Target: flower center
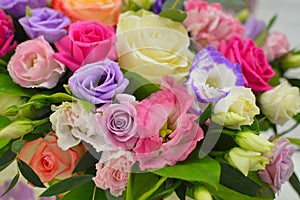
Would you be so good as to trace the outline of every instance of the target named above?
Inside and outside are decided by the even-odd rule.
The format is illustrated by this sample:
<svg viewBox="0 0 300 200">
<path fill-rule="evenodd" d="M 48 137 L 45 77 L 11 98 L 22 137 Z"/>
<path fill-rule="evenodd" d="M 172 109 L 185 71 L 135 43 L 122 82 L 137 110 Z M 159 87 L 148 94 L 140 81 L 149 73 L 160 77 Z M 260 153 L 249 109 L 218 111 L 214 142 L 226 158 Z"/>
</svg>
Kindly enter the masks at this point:
<svg viewBox="0 0 300 200">
<path fill-rule="evenodd" d="M 172 139 L 168 137 L 170 136 L 169 135 L 174 131 L 169 127 L 169 123 L 167 122 L 161 127 L 163 128 L 161 128 L 159 133 L 161 138 L 163 138 L 163 143 L 165 143 L 169 141 L 170 140 Z"/>
</svg>

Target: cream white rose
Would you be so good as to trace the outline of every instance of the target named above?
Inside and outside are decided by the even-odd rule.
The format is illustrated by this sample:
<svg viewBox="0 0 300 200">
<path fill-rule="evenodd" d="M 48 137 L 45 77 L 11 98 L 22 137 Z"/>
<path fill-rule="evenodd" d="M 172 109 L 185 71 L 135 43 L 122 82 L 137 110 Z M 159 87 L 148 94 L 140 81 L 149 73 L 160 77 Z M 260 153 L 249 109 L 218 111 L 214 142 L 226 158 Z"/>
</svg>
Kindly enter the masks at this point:
<svg viewBox="0 0 300 200">
<path fill-rule="evenodd" d="M 54 113 L 50 115 L 50 120 L 52 124 L 52 129 L 55 131 L 58 138 L 57 142 L 59 147 L 65 150 L 77 145 L 82 141 L 84 141 L 92 145 L 98 152 L 106 150 L 112 150 L 112 148 L 106 143 L 104 138 L 99 129 L 96 120 L 94 112 L 87 112 L 82 105 L 82 104 L 74 102 L 64 102 L 58 106 L 51 106 Z"/>
<path fill-rule="evenodd" d="M 233 87 L 229 94 L 225 97 L 219 100 L 216 104 L 214 108 L 214 113 L 212 116 L 212 120 L 219 124 L 221 124 L 229 128 L 235 129 L 239 129 L 243 125 L 250 125 L 253 123 L 255 115 L 259 114 L 259 109 L 254 102 L 256 101 L 255 96 L 252 92 L 250 88 L 240 87 Z"/>
<path fill-rule="evenodd" d="M 117 28 L 117 40 L 116 47 L 119 59 L 119 63 L 121 67 L 135 72 L 155 82 L 160 83 L 162 75 L 172 75 L 179 79 L 188 74 L 190 65 L 192 60 L 192 54 L 188 49 L 190 41 L 187 32 L 182 24 L 160 16 L 156 15 L 151 12 L 143 10 L 136 12 L 128 11 L 122 14 L 121 14 Z"/>
<path fill-rule="evenodd" d="M 268 119 L 273 123 L 281 125 L 285 124 L 288 120 L 289 120 L 296 114 L 300 112 L 300 97 L 299 88 L 290 86 L 286 81 L 271 90 L 264 92 L 261 96 L 259 100 L 261 105 L 262 113 L 265 114 Z"/>
</svg>

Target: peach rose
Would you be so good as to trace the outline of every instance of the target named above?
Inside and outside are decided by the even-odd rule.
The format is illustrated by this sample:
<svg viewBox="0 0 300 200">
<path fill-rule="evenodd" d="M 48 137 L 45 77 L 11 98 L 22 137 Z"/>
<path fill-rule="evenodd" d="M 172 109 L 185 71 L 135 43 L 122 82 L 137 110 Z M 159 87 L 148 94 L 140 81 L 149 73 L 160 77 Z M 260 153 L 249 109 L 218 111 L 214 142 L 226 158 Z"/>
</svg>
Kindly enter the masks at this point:
<svg viewBox="0 0 300 200">
<path fill-rule="evenodd" d="M 122 0 L 53 0 L 52 5 L 53 9 L 63 12 L 66 15 L 73 21 L 79 21 L 94 20 L 98 21 L 107 25 L 112 25 L 112 26 L 116 24 L 121 10 Z"/>
<path fill-rule="evenodd" d="M 54 178 L 62 179 L 70 177 L 72 175 L 72 171 L 75 169 L 77 163 L 84 154 L 85 150 L 84 146 L 77 146 L 70 149 L 66 151 L 64 151 L 58 147 L 57 142 L 57 138 L 55 134 L 51 132 L 44 138 L 39 138 L 33 141 L 26 143 L 20 151 L 19 158 L 30 166 L 37 174 L 40 178 L 43 183 L 46 183 L 50 181 Z"/>
</svg>

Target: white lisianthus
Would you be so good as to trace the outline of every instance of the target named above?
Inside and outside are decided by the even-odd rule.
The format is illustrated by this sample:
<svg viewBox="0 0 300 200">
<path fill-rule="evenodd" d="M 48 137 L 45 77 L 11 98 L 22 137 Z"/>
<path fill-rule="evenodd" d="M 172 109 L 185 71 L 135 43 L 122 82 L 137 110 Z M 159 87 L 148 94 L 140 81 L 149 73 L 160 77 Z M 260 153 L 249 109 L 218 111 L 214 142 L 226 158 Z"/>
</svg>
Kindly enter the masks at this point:
<svg viewBox="0 0 300 200">
<path fill-rule="evenodd" d="M 229 94 L 225 97 L 219 100 L 216 104 L 214 109 L 214 113 L 212 116 L 212 120 L 219 124 L 223 125 L 229 128 L 235 129 L 239 129 L 243 125 L 250 125 L 253 123 L 255 115 L 259 114 L 259 109 L 255 103 L 255 96 L 252 92 L 250 88 L 240 87 L 233 87 Z"/>
<path fill-rule="evenodd" d="M 174 76 L 179 79 L 188 74 L 192 59 L 192 54 L 188 49 L 190 41 L 186 30 L 182 24 L 160 16 L 156 15 L 149 11 L 143 10 L 137 11 L 139 12 L 128 11 L 120 15 L 120 16 L 117 28 L 117 39 L 116 48 L 119 59 L 119 63 L 121 67 L 139 74 L 147 78 L 153 82 L 160 83 L 162 76 L 169 75 Z"/>
<path fill-rule="evenodd" d="M 264 92 L 261 96 L 259 100 L 261 105 L 262 113 L 266 115 L 266 116 L 271 122 L 279 125 L 283 125 L 289 120 L 296 114 L 300 112 L 300 97 L 299 88 L 290 86 L 287 81 L 286 81 L 271 90 Z"/>
<path fill-rule="evenodd" d="M 99 152 L 105 150 L 111 150 L 112 148 L 106 143 L 104 138 L 101 132 L 98 127 L 95 116 L 95 113 L 86 111 L 82 104 L 74 102 L 64 102 L 60 105 L 51 107 L 54 113 L 50 115 L 50 120 L 52 124 L 52 129 L 55 131 L 58 138 L 57 142 L 59 147 L 65 150 L 77 145 L 82 141 L 84 141 L 90 144 Z"/>
</svg>

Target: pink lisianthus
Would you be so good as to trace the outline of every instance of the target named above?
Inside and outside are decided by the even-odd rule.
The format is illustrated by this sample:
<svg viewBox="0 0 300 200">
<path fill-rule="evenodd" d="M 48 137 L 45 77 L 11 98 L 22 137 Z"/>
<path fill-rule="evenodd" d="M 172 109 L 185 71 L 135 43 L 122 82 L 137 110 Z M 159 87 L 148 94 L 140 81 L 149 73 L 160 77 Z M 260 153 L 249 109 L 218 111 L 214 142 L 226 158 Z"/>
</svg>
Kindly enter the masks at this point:
<svg viewBox="0 0 300 200">
<path fill-rule="evenodd" d="M 92 63 L 105 60 L 107 58 L 114 60 L 116 56 L 115 47 L 114 45 L 115 41 L 115 33 L 114 28 L 105 26 L 106 25 L 96 21 L 80 21 L 70 25 L 68 35 L 64 37 L 60 40 L 55 43 L 55 47 L 60 51 L 54 55 L 56 59 L 67 66 L 73 72 L 80 68 L 81 66 Z"/>
<path fill-rule="evenodd" d="M 270 164 L 266 165 L 266 169 L 261 171 L 259 171 L 259 175 L 262 180 L 267 183 L 268 183 L 272 190 L 276 193 L 281 189 L 282 184 L 289 180 L 289 179 L 293 173 L 294 169 L 294 165 L 292 160 L 292 156 L 295 150 L 295 147 L 285 138 L 281 138 L 274 144 L 276 145 L 272 152 L 272 161 Z"/>
<path fill-rule="evenodd" d="M 223 40 L 220 45 L 219 50 L 224 56 L 234 63 L 239 63 L 241 66 L 244 79 L 246 87 L 251 88 L 256 92 L 266 91 L 272 89 L 272 88 L 268 83 L 271 78 L 276 74 L 269 64 L 265 55 L 262 49 L 261 49 L 255 45 L 252 39 L 243 40 L 240 37 L 234 36 L 231 40 L 227 42 Z"/>
<path fill-rule="evenodd" d="M 289 43 L 287 38 L 285 34 L 278 32 L 274 32 L 270 34 L 269 34 L 267 38 L 262 47 L 262 48 L 264 52 L 267 57 L 268 61 L 271 61 L 289 52 Z"/>
<path fill-rule="evenodd" d="M 120 151 L 112 151 L 114 152 L 104 151 L 102 154 L 100 160 L 96 165 L 97 170 L 96 175 L 93 179 L 96 186 L 100 188 L 105 190 L 110 188 L 110 193 L 115 196 L 120 196 L 127 186 L 129 174 L 131 170 L 131 168 L 135 162 L 131 152 L 122 150 Z"/>
<path fill-rule="evenodd" d="M 140 102 L 137 107 L 137 113 L 138 135 L 140 137 L 133 151 L 136 153 L 136 158 L 140 164 L 140 168 L 143 170 L 151 168 L 161 168 L 167 165 L 173 165 L 180 161 L 185 160 L 189 154 L 193 151 L 196 146 L 197 142 L 203 138 L 203 132 L 197 123 L 194 122 L 198 115 L 188 113 L 189 108 L 193 105 L 193 97 L 189 95 L 185 88 L 170 77 L 163 77 L 162 86 L 161 84 L 162 90 L 154 93 L 149 97 Z"/>
<path fill-rule="evenodd" d="M 8 18 L 4 12 L 0 8 L 0 58 L 4 57 L 7 53 L 11 51 L 17 46 L 17 42 L 15 40 L 13 43 L 14 35 L 14 29 L 12 20 Z"/>
<path fill-rule="evenodd" d="M 221 40 L 229 40 L 235 34 L 242 36 L 244 33 L 244 28 L 238 19 L 233 18 L 230 14 L 223 11 L 221 5 L 218 3 L 208 3 L 204 1 L 200 0 L 187 0 L 185 6 L 186 14 L 187 12 L 187 17 L 183 23 L 187 29 L 191 34 L 192 38 L 197 41 L 204 46 L 211 44 L 217 49 Z"/>
<path fill-rule="evenodd" d="M 19 158 L 30 166 L 40 178 L 43 183 L 46 183 L 50 181 L 54 178 L 62 179 L 70 177 L 77 164 L 80 159 L 84 154 L 86 150 L 83 145 L 78 145 L 64 152 L 57 144 L 57 138 L 54 133 L 50 133 L 44 138 L 39 138 L 30 142 L 26 142 L 25 146 L 23 146 L 19 154 Z"/>
</svg>

